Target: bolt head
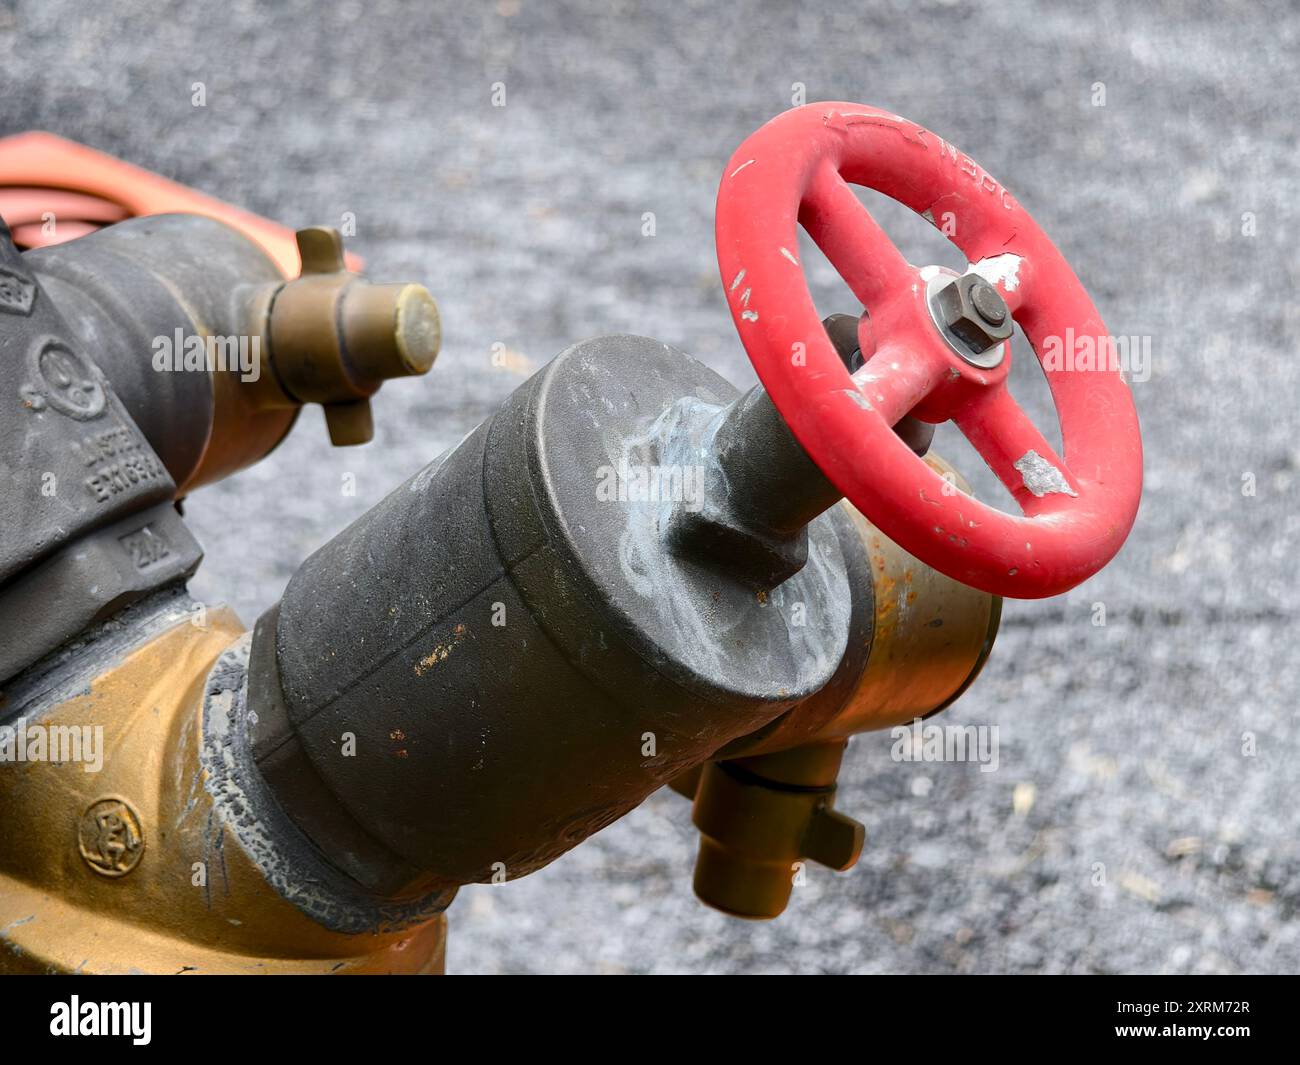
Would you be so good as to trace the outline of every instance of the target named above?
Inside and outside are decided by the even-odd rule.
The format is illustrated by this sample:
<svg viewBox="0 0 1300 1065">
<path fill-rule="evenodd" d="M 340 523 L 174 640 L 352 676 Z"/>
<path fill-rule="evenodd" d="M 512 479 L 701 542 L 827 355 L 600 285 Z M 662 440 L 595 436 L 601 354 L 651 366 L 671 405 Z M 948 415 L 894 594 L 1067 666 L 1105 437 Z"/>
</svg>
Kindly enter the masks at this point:
<svg viewBox="0 0 1300 1065">
<path fill-rule="evenodd" d="M 974 355 L 980 355 L 1010 338 L 1014 331 L 1014 322 L 1004 301 L 995 287 L 978 274 L 968 274 L 952 279 L 936 291 L 931 299 L 936 319 L 950 335 Z"/>
<path fill-rule="evenodd" d="M 969 292 L 972 305 L 983 321 L 989 325 L 995 327 L 1003 325 L 1007 316 L 1007 309 L 1004 302 L 991 284 L 972 284 Z"/>
</svg>

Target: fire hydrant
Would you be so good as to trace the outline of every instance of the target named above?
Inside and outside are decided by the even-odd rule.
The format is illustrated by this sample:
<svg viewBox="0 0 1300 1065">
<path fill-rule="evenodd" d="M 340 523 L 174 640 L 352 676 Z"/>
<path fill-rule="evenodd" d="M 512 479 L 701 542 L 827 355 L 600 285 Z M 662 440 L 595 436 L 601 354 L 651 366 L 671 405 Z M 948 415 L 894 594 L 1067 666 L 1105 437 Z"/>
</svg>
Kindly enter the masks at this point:
<svg viewBox="0 0 1300 1065">
<path fill-rule="evenodd" d="M 864 847 L 863 827 L 834 806 L 846 739 L 942 710 L 969 686 L 991 650 L 1004 598 L 1055 596 L 1093 575 L 1119 550 L 1137 514 L 1142 452 L 1134 406 L 1119 372 L 1058 367 L 1042 356 L 1050 336 L 1105 336 L 1101 318 L 1069 266 L 1010 193 L 966 155 L 915 123 L 861 104 L 820 103 L 787 111 L 747 138 L 724 168 L 717 206 L 717 251 L 726 303 L 762 384 L 743 394 L 689 355 L 645 336 L 603 336 L 570 346 L 515 391 L 493 415 L 306 560 L 251 632 L 228 610 L 198 604 L 185 588 L 202 555 L 174 504 L 187 493 L 259 461 L 286 435 L 303 403 L 321 403 L 334 444 L 361 444 L 372 434 L 369 398 L 385 380 L 429 372 L 440 344 L 438 308 L 419 284 L 375 285 L 347 269 L 339 234 L 323 228 L 298 233 L 301 273 L 290 279 L 237 227 L 192 214 L 134 218 L 65 244 L 23 252 L 0 240 L 0 362 L 13 401 L 0 411 L 0 461 L 13 479 L 0 550 L 0 801 L 14 830 L 0 835 L 0 972 L 432 972 L 443 968 L 446 908 L 461 885 L 523 876 L 551 862 L 667 785 L 690 798 L 702 839 L 694 884 L 702 900 L 737 917 L 774 918 L 788 905 L 793 870 L 806 861 L 847 870 Z M 971 265 L 964 273 L 906 263 L 852 191 L 870 185 L 947 228 Z M 1042 361 L 1065 440 L 1059 455 L 1016 404 L 1006 384 L 1016 323 Z M 953 420 L 1020 505 L 1015 515 L 974 499 L 961 475 L 929 449 L 934 424 Z M 798 258 L 800 224 L 843 277 L 862 308 L 820 320 Z"/>
</svg>

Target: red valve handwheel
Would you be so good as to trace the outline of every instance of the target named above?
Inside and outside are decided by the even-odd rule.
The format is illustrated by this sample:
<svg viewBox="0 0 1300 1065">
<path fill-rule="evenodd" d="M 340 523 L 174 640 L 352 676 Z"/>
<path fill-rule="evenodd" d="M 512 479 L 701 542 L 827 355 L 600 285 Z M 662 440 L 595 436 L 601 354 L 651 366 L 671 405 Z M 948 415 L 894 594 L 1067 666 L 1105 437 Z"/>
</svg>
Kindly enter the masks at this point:
<svg viewBox="0 0 1300 1065">
<path fill-rule="evenodd" d="M 1141 444 L 1135 408 L 1100 316 L 1068 264 L 1023 208 L 983 168 L 932 133 L 898 116 L 856 103 L 821 103 L 786 111 L 749 137 L 730 159 L 720 184 L 716 217 L 716 242 L 723 283 L 738 332 L 764 386 L 801 445 L 838 489 L 891 539 L 942 573 L 993 594 L 1035 599 L 1067 591 L 1099 570 L 1115 555 L 1134 522 L 1141 490 Z M 1043 365 L 1062 429 L 1063 455 L 1058 457 L 1007 389 L 1009 344 L 991 369 L 963 356 L 937 323 L 928 296 L 938 270 L 911 267 L 867 212 L 848 183 L 875 188 L 927 218 L 953 240 L 979 275 L 992 282 Z M 890 428 L 907 413 L 931 423 L 952 419 L 1014 496 L 1022 516 L 998 510 L 958 490 L 916 455 Z M 867 310 L 858 328 L 865 363 L 851 376 L 822 328 L 799 261 L 796 224 L 802 225 Z"/>
</svg>

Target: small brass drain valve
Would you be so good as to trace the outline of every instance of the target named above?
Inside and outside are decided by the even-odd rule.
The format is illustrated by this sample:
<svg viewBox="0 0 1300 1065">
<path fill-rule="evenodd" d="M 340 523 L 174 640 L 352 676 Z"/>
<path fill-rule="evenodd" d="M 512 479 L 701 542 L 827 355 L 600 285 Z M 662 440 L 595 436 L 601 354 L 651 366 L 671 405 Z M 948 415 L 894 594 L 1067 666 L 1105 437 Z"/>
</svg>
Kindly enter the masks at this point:
<svg viewBox="0 0 1300 1065">
<path fill-rule="evenodd" d="M 845 746 L 844 741 L 814 744 L 773 754 L 705 764 L 694 789 L 694 821 L 702 834 L 694 884 L 697 896 L 708 905 L 737 917 L 767 920 L 779 916 L 787 906 L 801 859 L 807 859 L 841 872 L 853 866 L 860 856 L 865 836 L 863 825 L 833 809 L 836 779 Z"/>
<path fill-rule="evenodd" d="M 369 398 L 387 378 L 422 375 L 430 369 L 441 344 L 440 318 L 435 300 L 424 286 L 411 283 L 373 284 L 345 269 L 341 233 L 328 227 L 309 227 L 296 233 L 302 263 L 301 276 L 282 285 L 270 300 L 268 331 L 271 361 L 279 386 L 297 403 L 316 402 L 323 406 L 332 444 L 340 446 L 365 443 L 374 436 Z"/>
</svg>

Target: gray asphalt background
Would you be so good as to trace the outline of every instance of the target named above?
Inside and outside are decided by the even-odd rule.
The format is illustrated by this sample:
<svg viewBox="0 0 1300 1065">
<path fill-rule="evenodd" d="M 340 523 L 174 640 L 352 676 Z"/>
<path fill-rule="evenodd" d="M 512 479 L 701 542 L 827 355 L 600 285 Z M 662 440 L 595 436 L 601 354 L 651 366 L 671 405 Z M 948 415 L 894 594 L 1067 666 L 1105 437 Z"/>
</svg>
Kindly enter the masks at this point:
<svg viewBox="0 0 1300 1065">
<path fill-rule="evenodd" d="M 429 379 L 388 385 L 377 399 L 378 439 L 366 449 L 330 450 L 318 410 L 307 412 L 289 441 L 260 467 L 190 498 L 188 514 L 209 555 L 194 590 L 253 619 L 276 598 L 299 560 L 480 420 L 529 372 L 573 341 L 605 332 L 642 332 L 693 352 L 740 384 L 754 380 L 725 311 L 713 256 L 712 215 L 720 168 L 743 137 L 789 104 L 797 81 L 812 99 L 843 99 L 880 105 L 931 127 L 1001 178 L 1065 252 L 1116 334 L 1151 337 L 1151 380 L 1134 384 L 1147 450 L 1144 507 L 1125 551 L 1104 573 L 1057 601 L 1008 604 L 1001 638 L 983 678 L 947 719 L 1000 726 L 1001 766 L 895 764 L 884 733 L 857 738 L 848 756 L 839 805 L 868 826 L 864 860 L 845 876 L 815 870 L 777 923 L 740 924 L 697 905 L 689 887 L 695 840 L 684 801 L 663 794 L 546 870 L 516 884 L 465 889 L 452 908 L 452 972 L 1280 972 L 1300 969 L 1296 577 L 1298 526 L 1296 173 L 1300 8 L 1289 2 L 1193 3 L 534 3 L 100 3 L 0 1 L 0 133 L 48 128 L 294 226 L 357 218 L 356 248 L 376 278 L 425 280 L 443 309 L 446 347 Z M 880 215 L 914 262 L 949 261 L 929 228 L 900 209 Z M 1043 384 L 1021 354 L 1014 386 L 1041 421 L 1050 417 Z M 852 310 L 821 269 L 814 290 L 825 310 Z M 974 474 L 986 473 L 946 434 L 939 445 Z M 492 83 L 506 85 L 506 107 L 491 106 Z M 207 107 L 191 106 L 196 81 L 206 83 Z M 655 212 L 656 236 L 640 235 L 645 211 Z M 494 343 L 509 350 L 505 368 L 490 363 Z M 341 494 L 344 473 L 356 474 L 356 497 Z"/>
</svg>

